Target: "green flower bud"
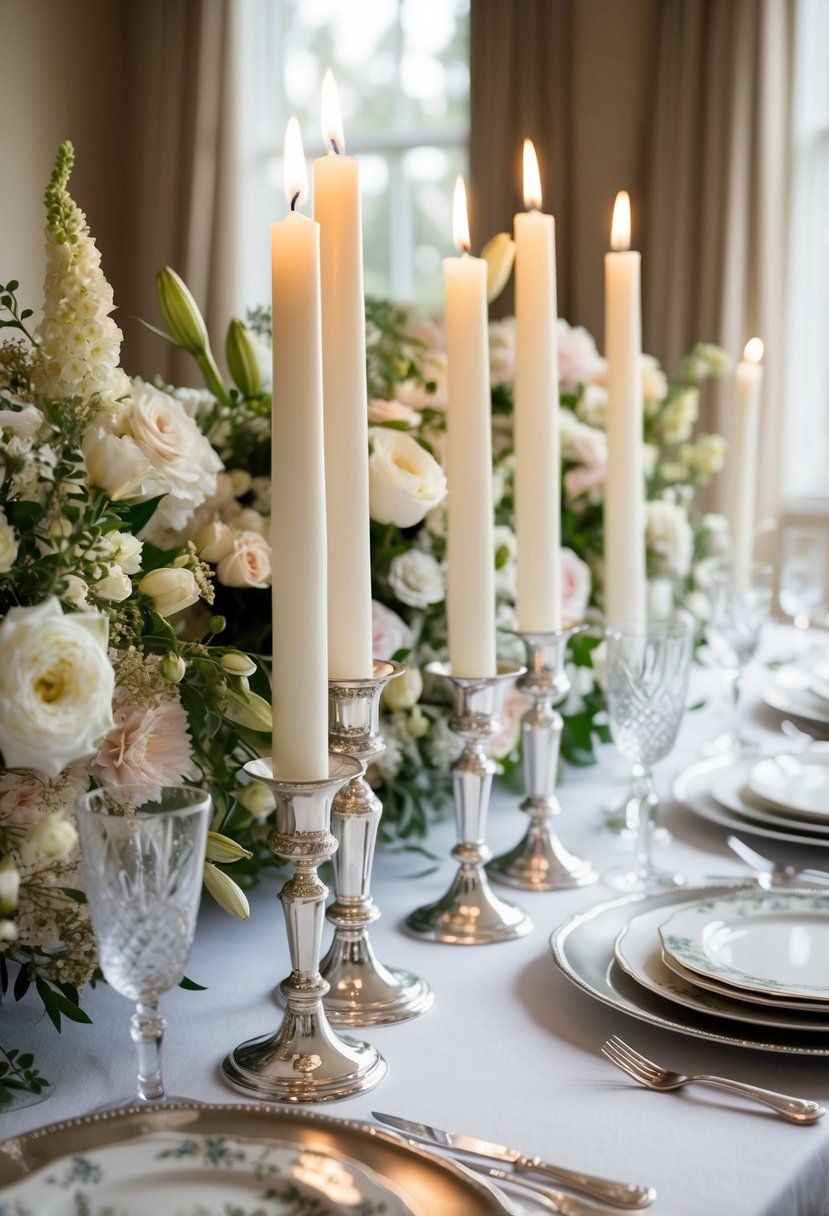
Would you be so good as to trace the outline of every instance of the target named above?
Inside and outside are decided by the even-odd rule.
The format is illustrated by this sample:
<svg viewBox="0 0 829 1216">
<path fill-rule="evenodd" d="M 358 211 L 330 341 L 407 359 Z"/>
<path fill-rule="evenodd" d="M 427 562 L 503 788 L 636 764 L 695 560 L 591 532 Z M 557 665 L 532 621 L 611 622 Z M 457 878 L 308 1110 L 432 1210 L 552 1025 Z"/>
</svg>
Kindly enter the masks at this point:
<svg viewBox="0 0 829 1216">
<path fill-rule="evenodd" d="M 232 319 L 227 334 L 225 351 L 228 368 L 235 383 L 245 398 L 253 398 L 261 393 L 262 383 L 259 365 L 256 353 L 250 341 L 246 327 L 237 319 Z"/>
<path fill-rule="evenodd" d="M 257 669 L 256 664 L 246 655 L 240 652 L 229 652 L 221 657 L 221 667 L 227 673 L 234 676 L 243 677 L 248 677 L 254 674 Z"/>
<path fill-rule="evenodd" d="M 161 662 L 160 667 L 161 673 L 165 680 L 171 683 L 176 684 L 180 683 L 186 673 L 186 664 L 183 658 L 179 655 L 171 652 L 164 656 Z"/>
<path fill-rule="evenodd" d="M 225 616 L 220 615 L 215 615 L 209 619 L 207 626 L 208 631 L 212 634 L 217 634 L 223 632 L 226 628 L 227 624 Z"/>
<path fill-rule="evenodd" d="M 205 862 L 203 874 L 205 886 L 216 901 L 227 911 L 240 919 L 248 919 L 250 912 L 248 900 L 237 884 L 227 875 L 210 862 Z"/>
<path fill-rule="evenodd" d="M 206 326 L 199 309 L 191 293 L 183 281 L 169 265 L 156 274 L 157 293 L 162 313 L 177 346 L 195 356 L 204 356 L 210 347 Z"/>
</svg>

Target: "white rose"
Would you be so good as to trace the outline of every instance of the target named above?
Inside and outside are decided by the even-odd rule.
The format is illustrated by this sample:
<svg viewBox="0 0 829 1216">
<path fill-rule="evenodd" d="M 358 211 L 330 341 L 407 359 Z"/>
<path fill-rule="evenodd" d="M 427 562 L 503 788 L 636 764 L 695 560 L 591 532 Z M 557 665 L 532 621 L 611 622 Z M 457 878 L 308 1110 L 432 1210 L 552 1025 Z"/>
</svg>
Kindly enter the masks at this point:
<svg viewBox="0 0 829 1216">
<path fill-rule="evenodd" d="M 82 441 L 82 448 L 89 484 L 103 490 L 113 502 L 123 499 L 149 497 L 151 491 L 144 486 L 144 480 L 151 469 L 151 465 L 135 442 L 129 436 L 117 436 L 100 426 L 92 426 L 87 428 Z"/>
<path fill-rule="evenodd" d="M 143 543 L 139 538 L 129 533 L 114 531 L 107 536 L 110 548 L 110 556 L 113 564 L 117 565 L 124 574 L 131 575 L 139 573 L 141 566 Z"/>
<path fill-rule="evenodd" d="M 693 553 L 693 532 L 684 507 L 676 503 L 663 500 L 653 500 L 646 503 L 646 544 L 648 549 L 665 560 L 671 572 L 680 577 L 687 575 L 690 569 Z"/>
<path fill-rule="evenodd" d="M 0 508 L 0 573 L 6 573 L 12 570 L 17 556 L 19 544 L 16 534 L 2 510 Z"/>
<path fill-rule="evenodd" d="M 66 577 L 66 589 L 62 595 L 61 599 L 78 607 L 86 605 L 88 596 L 88 588 L 86 583 L 78 576 L 71 574 Z"/>
<path fill-rule="evenodd" d="M 667 619 L 672 615 L 674 607 L 674 584 L 670 578 L 662 577 L 647 580 L 647 612 L 649 617 L 655 620 Z"/>
<path fill-rule="evenodd" d="M 273 793 L 264 783 L 253 781 L 248 784 L 235 790 L 234 794 L 238 802 L 256 818 L 262 820 L 272 813 L 276 805 Z"/>
<path fill-rule="evenodd" d="M 34 860 L 39 857 L 55 859 L 67 856 L 75 846 L 78 838 L 77 830 L 72 822 L 58 814 L 52 814 L 44 817 L 32 828 L 24 842 L 23 849 L 24 855 Z"/>
<path fill-rule="evenodd" d="M 562 458 L 577 464 L 594 467 L 607 468 L 607 437 L 605 432 L 581 422 L 570 409 L 561 406 L 559 413 Z"/>
<path fill-rule="evenodd" d="M 417 441 L 407 434 L 393 430 L 371 429 L 373 449 L 369 462 L 370 512 L 372 518 L 381 523 L 391 523 L 403 528 L 412 526 L 422 521 L 427 512 L 442 502 L 446 494 L 446 478 L 439 464 Z"/>
<path fill-rule="evenodd" d="M 606 424 L 608 396 L 606 387 L 588 382 L 584 387 L 576 408 L 576 412 L 581 421 L 594 428 L 605 429 Z"/>
<path fill-rule="evenodd" d="M 216 577 L 224 586 L 263 588 L 271 584 L 271 546 L 259 532 L 245 531 L 235 537 L 233 550 L 219 562 L 216 568 Z"/>
<path fill-rule="evenodd" d="M 372 601 L 373 656 L 388 661 L 400 650 L 410 650 L 413 644 L 413 634 L 406 622 L 395 612 L 377 601 Z"/>
<path fill-rule="evenodd" d="M 429 604 L 440 603 L 445 597 L 444 577 L 440 565 L 434 557 L 417 549 L 412 549 L 394 557 L 390 563 L 389 580 L 393 592 L 401 602 L 415 608 L 426 608 Z"/>
<path fill-rule="evenodd" d="M 64 615 L 58 599 L 52 598 L 34 607 L 10 608 L 0 626 L 0 749 L 7 767 L 29 768 L 54 777 L 70 762 L 91 755 L 113 724 L 111 703 L 114 687 L 114 673 L 107 654 L 108 618 L 92 613 Z"/>
<path fill-rule="evenodd" d="M 116 567 L 104 578 L 95 584 L 92 589 L 93 593 L 97 598 L 118 603 L 122 602 L 128 598 L 132 591 L 132 584 L 130 579 L 120 570 Z"/>
<path fill-rule="evenodd" d="M 397 400 L 372 399 L 368 404 L 368 421 L 373 424 L 381 424 L 391 422 L 402 422 L 411 427 L 417 427 L 422 420 L 422 415 L 409 405 Z"/>
<path fill-rule="evenodd" d="M 591 574 L 589 566 L 569 548 L 561 548 L 560 555 L 562 614 L 565 622 L 578 623 L 583 621 L 589 601 L 591 589 Z"/>
<path fill-rule="evenodd" d="M 139 592 L 152 600 L 155 611 L 164 617 L 168 617 L 197 602 L 199 598 L 199 591 L 193 571 L 185 568 L 171 567 L 161 567 L 150 572 L 140 581 Z"/>
<path fill-rule="evenodd" d="M 199 556 L 203 561 L 215 564 L 220 561 L 233 551 L 234 543 L 234 536 L 227 524 L 217 520 L 210 523 L 200 530 L 196 537 L 195 544 Z"/>
<path fill-rule="evenodd" d="M 419 668 L 415 666 L 406 666 L 402 674 L 388 683 L 385 687 L 382 694 L 382 703 L 385 708 L 392 712 L 411 709 L 418 701 L 423 689 L 423 681 Z"/>
</svg>

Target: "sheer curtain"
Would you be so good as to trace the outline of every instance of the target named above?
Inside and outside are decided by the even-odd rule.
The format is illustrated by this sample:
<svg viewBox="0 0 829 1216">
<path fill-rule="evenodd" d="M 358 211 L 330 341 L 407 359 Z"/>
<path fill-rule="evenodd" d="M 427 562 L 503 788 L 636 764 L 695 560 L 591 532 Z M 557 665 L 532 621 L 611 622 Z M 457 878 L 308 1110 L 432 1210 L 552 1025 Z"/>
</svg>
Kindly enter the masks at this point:
<svg viewBox="0 0 829 1216">
<path fill-rule="evenodd" d="M 154 285 L 154 271 L 168 263 L 185 279 L 202 310 L 215 345 L 221 350 L 229 318 L 243 310 L 238 272 L 239 188 L 242 179 L 238 116 L 237 42 L 241 0 L 127 0 L 123 17 L 125 24 L 125 186 L 128 241 L 125 252 L 121 298 L 128 300 L 131 316 L 118 318 L 125 332 L 125 362 L 130 369 L 149 376 L 157 372 L 173 383 L 199 382 L 192 359 L 160 341 L 135 321 L 134 316 L 160 325 Z"/>
</svg>

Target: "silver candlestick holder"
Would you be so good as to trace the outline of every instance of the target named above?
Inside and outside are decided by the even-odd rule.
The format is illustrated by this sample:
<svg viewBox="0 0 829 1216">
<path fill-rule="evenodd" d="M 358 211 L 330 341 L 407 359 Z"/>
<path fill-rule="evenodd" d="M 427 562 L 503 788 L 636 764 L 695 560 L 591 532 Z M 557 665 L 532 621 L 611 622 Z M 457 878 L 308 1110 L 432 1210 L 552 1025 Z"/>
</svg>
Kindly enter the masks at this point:
<svg viewBox="0 0 829 1216">
<path fill-rule="evenodd" d="M 329 756 L 329 778 L 313 781 L 291 781 L 274 778 L 270 757 L 248 762 L 244 771 L 270 788 L 276 801 L 276 829 L 270 834 L 269 845 L 276 854 L 293 862 L 294 871 L 279 895 L 284 909 L 292 972 L 280 985 L 286 1007 L 282 1022 L 276 1032 L 242 1043 L 223 1060 L 222 1069 L 225 1079 L 236 1089 L 256 1099 L 294 1103 L 321 1102 L 344 1098 L 373 1087 L 386 1075 L 387 1065 L 376 1049 L 367 1043 L 339 1037 L 329 1024 L 322 1003 L 330 985 L 321 977 L 319 964 L 327 887 L 320 881 L 316 868 L 336 850 L 337 842 L 329 829 L 333 799 L 341 788 L 365 772 L 362 761 L 335 754 Z"/>
<path fill-rule="evenodd" d="M 344 785 L 334 798 L 331 825 L 339 846 L 334 856 L 335 900 L 325 915 L 334 926 L 334 937 L 320 969 L 330 988 L 323 1001 L 329 1020 L 336 1025 L 361 1026 L 403 1021 L 431 1009 L 435 995 L 427 983 L 411 973 L 385 966 L 375 955 L 367 929 L 381 914 L 370 893 L 371 873 L 382 804 L 362 774 Z M 350 756 L 367 764 L 382 754 L 385 744 L 379 729 L 379 702 L 385 684 L 403 674 L 404 666 L 393 661 L 374 661 L 373 678 L 329 681 L 329 746 L 332 753 Z"/>
<path fill-rule="evenodd" d="M 507 685 L 523 674 L 526 668 L 500 663 L 497 676 L 474 678 L 453 676 L 449 664 L 431 663 L 426 671 L 449 679 L 454 686 L 455 704 L 449 725 L 464 741 L 464 750 L 452 769 L 458 842 L 451 854 L 459 863 L 457 874 L 445 895 L 435 903 L 418 908 L 406 919 L 405 926 L 410 933 L 426 940 L 465 945 L 478 945 L 518 939 L 533 930 L 533 923 L 523 910 L 498 898 L 490 887 L 484 867 L 492 854 L 485 842 L 485 826 L 492 781 L 496 766 L 486 753 L 485 745 L 501 731 L 500 715 Z"/>
<path fill-rule="evenodd" d="M 549 891 L 579 887 L 595 882 L 599 877 L 590 862 L 569 853 L 552 828 L 553 818 L 562 811 L 555 792 L 563 720 L 555 706 L 564 700 L 571 686 L 563 664 L 569 639 L 584 630 L 584 625 L 553 632 L 517 634 L 525 646 L 527 667 L 517 686 L 533 703 L 521 719 L 523 770 L 526 796 L 520 807 L 531 817 L 526 833 L 517 846 L 489 862 L 486 869 L 494 881 L 526 890 Z"/>
</svg>

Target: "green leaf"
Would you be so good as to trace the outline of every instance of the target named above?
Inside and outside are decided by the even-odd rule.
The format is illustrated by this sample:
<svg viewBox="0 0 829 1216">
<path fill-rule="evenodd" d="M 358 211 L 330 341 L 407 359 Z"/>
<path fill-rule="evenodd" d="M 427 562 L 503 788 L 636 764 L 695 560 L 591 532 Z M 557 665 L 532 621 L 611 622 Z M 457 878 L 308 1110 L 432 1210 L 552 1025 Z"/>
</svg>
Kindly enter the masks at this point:
<svg viewBox="0 0 829 1216">
<path fill-rule="evenodd" d="M 116 504 L 116 508 L 124 526 L 124 530 L 137 534 L 150 520 L 165 495 L 160 495 L 145 502 L 128 505 Z"/>
<path fill-rule="evenodd" d="M 81 904 L 87 904 L 87 897 L 84 891 L 75 888 L 67 887 L 60 888 L 61 892 L 74 902 Z"/>
<path fill-rule="evenodd" d="M 199 985 L 199 984 L 185 976 L 183 977 L 178 986 L 183 989 L 190 991 L 205 991 L 207 990 L 206 986 Z"/>
</svg>

